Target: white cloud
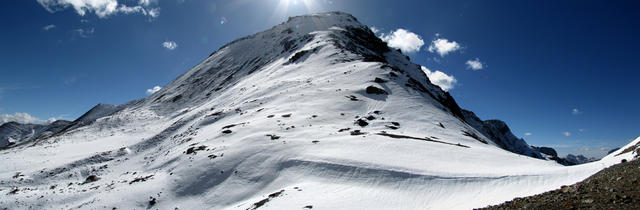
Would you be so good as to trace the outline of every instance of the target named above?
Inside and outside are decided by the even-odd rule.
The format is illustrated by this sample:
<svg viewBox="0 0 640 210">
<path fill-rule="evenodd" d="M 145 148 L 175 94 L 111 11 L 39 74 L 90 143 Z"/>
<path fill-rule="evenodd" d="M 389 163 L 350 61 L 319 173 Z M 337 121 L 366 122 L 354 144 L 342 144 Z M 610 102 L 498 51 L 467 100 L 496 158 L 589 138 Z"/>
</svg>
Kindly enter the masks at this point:
<svg viewBox="0 0 640 210">
<path fill-rule="evenodd" d="M 437 85 L 445 91 L 449 91 L 449 90 L 453 89 L 457 81 L 454 77 L 446 74 L 440 71 L 433 71 L 433 72 L 427 68 L 423 66 L 421 66 L 421 68 L 425 73 L 429 79 L 433 84 Z"/>
<path fill-rule="evenodd" d="M 396 48 L 402 50 L 403 52 L 410 53 L 419 51 L 424 44 L 424 42 L 419 35 L 416 34 L 404 29 L 398 29 L 388 34 L 381 34 L 380 38 L 387 43 L 389 47 Z M 372 28 L 373 31 L 378 29 Z"/>
<path fill-rule="evenodd" d="M 139 6 L 140 5 L 148 6 L 150 4 L 150 0 L 140 0 L 139 2 Z"/>
<path fill-rule="evenodd" d="M 140 6 L 135 6 L 131 7 L 125 6 L 121 6 L 119 9 L 121 13 L 128 14 L 141 13 L 146 15 L 146 10 Z"/>
<path fill-rule="evenodd" d="M 561 133 L 564 134 L 562 135 L 569 137 L 567 136 L 571 136 L 571 133 L 567 131 Z"/>
<path fill-rule="evenodd" d="M 587 130 L 583 128 L 581 128 L 577 130 L 580 132 L 584 132 Z"/>
<path fill-rule="evenodd" d="M 448 39 L 443 38 L 440 38 L 433 40 L 431 44 L 428 49 L 428 51 L 433 53 L 437 53 L 442 57 L 452 52 L 459 50 L 461 47 L 457 42 L 453 41 L 449 41 Z"/>
<path fill-rule="evenodd" d="M 36 1 L 49 12 L 53 13 L 67 9 L 68 7 L 72 7 L 79 16 L 84 16 L 88 13 L 93 13 L 100 18 L 105 18 L 111 15 L 120 13 L 129 14 L 138 13 L 151 16 L 153 18 L 157 17 L 158 13 L 157 8 L 151 9 L 147 8 L 150 4 L 150 0 L 140 0 L 137 6 L 128 6 L 123 4 L 119 4 L 117 0 L 38 0 Z M 155 10 L 154 13 L 150 11 Z"/>
<path fill-rule="evenodd" d="M 173 50 L 177 48 L 178 46 L 176 42 L 172 41 L 166 41 L 162 43 L 162 45 L 165 49 L 166 48 L 170 50 Z"/>
<path fill-rule="evenodd" d="M 150 95 L 160 90 L 162 87 L 159 86 L 155 86 L 151 89 L 147 89 L 146 94 Z"/>
<path fill-rule="evenodd" d="M 94 32 L 94 28 L 90 28 L 92 29 L 75 29 L 74 32 L 76 35 L 82 38 L 87 38 L 93 34 Z"/>
<path fill-rule="evenodd" d="M 153 18 L 155 18 L 159 16 L 160 12 L 160 8 L 155 8 L 147 10 L 147 14 Z"/>
<path fill-rule="evenodd" d="M 475 60 L 470 60 L 466 61 L 466 64 L 468 69 L 477 70 L 483 69 L 483 65 L 480 61 L 479 58 L 475 58 Z"/>
<path fill-rule="evenodd" d="M 52 24 L 50 25 L 45 26 L 44 25 L 43 30 L 47 31 L 52 29 L 56 27 L 57 26 Z"/>
<path fill-rule="evenodd" d="M 376 34 L 381 31 L 375 27 L 370 27 L 370 30 L 375 34 Z"/>
<path fill-rule="evenodd" d="M 572 110 L 572 114 L 575 115 L 583 114 L 582 113 L 582 111 L 578 110 L 580 109 L 575 108 Z"/>
<path fill-rule="evenodd" d="M 52 122 L 56 120 L 55 118 L 51 118 L 47 120 L 43 120 L 36 117 L 34 117 L 27 113 L 16 113 L 12 114 L 0 114 L 0 124 L 3 124 L 8 122 L 29 123 L 48 123 Z"/>
<path fill-rule="evenodd" d="M 531 136 L 533 134 L 529 132 L 528 132 L 523 135 L 527 136 Z"/>
</svg>

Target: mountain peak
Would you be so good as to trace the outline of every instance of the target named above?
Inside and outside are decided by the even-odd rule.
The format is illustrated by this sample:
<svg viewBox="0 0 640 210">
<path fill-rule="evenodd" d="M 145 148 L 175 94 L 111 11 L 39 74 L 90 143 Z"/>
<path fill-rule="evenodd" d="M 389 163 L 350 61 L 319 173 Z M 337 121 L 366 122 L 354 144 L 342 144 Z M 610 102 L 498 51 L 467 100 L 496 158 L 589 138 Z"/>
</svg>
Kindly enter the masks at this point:
<svg viewBox="0 0 640 210">
<path fill-rule="evenodd" d="M 355 60 L 374 61 L 384 62 L 383 53 L 389 51 L 388 46 L 374 35 L 368 27 L 358 22 L 356 18 L 349 14 L 342 12 L 328 12 L 292 17 L 287 21 L 267 30 L 235 40 L 221 47 L 202 62 L 163 88 L 146 99 L 142 104 L 162 113 L 167 113 L 206 101 L 214 95 L 238 82 L 239 80 L 276 63 L 291 64 L 314 53 L 318 50 L 329 45 L 340 50 L 327 59 L 333 59 L 335 63 Z M 344 51 L 349 51 L 351 55 L 346 55 Z"/>
</svg>

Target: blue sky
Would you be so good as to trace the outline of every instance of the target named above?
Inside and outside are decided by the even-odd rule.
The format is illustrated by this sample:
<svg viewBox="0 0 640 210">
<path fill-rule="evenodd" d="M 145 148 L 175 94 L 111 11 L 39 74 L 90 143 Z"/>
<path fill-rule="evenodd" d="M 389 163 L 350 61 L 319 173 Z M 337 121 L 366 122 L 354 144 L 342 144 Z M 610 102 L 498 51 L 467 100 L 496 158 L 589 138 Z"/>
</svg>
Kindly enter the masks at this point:
<svg viewBox="0 0 640 210">
<path fill-rule="evenodd" d="M 73 120 L 98 103 L 118 104 L 146 96 L 148 89 L 166 84 L 201 61 L 221 46 L 235 39 L 270 28 L 294 15 L 337 10 L 351 13 L 363 23 L 378 30 L 378 35 L 406 52 L 413 61 L 426 67 L 434 79 L 447 88 L 462 107 L 473 111 L 484 119 L 500 119 L 506 121 L 517 136 L 523 137 L 532 145 L 552 146 L 562 154 L 573 153 L 602 156 L 606 150 L 623 145 L 640 134 L 639 110 L 640 93 L 637 83 L 640 77 L 637 61 L 640 47 L 640 1 L 509 1 L 468 1 L 276 0 L 230 0 L 226 1 L 204 0 L 114 0 L 76 1 L 75 5 L 66 0 L 6 0 L 0 3 L 0 119 L 21 119 L 33 122 L 43 122 L 50 118 Z"/>
</svg>

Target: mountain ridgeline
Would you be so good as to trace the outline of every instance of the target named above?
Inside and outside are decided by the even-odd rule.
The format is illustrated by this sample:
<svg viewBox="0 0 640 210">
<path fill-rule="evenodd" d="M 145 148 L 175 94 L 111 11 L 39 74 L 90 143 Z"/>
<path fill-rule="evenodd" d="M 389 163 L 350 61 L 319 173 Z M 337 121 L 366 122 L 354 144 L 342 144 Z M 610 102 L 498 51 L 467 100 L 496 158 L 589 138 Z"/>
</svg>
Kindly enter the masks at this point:
<svg viewBox="0 0 640 210">
<path fill-rule="evenodd" d="M 322 34 L 313 34 L 314 30 L 321 29 L 336 29 L 323 39 L 329 44 L 340 50 L 326 58 L 332 63 L 343 63 L 357 61 L 377 63 L 381 70 L 390 70 L 389 74 L 390 80 L 399 77 L 405 77 L 403 85 L 437 101 L 439 106 L 455 117 L 471 126 L 481 134 L 471 131 L 460 131 L 483 142 L 492 141 L 500 147 L 511 152 L 542 159 L 543 157 L 538 151 L 534 150 L 522 139 L 512 134 L 506 123 L 498 120 L 480 120 L 473 112 L 461 109 L 451 95 L 435 85 L 431 83 L 418 64 L 411 63 L 408 57 L 403 55 L 400 50 L 391 49 L 366 26 L 362 24 L 353 16 L 342 12 L 334 12 L 321 14 L 292 17 L 286 22 L 276 26 L 267 31 L 261 32 L 233 41 L 214 52 L 204 61 L 172 82 L 156 93 L 143 100 L 139 105 L 151 106 L 159 113 L 171 113 L 177 110 L 204 103 L 215 97 L 223 94 L 224 90 L 234 86 L 250 75 L 279 59 L 286 58 L 285 65 L 301 62 L 322 47 L 304 48 Z"/>
<path fill-rule="evenodd" d="M 473 127 L 475 131 L 459 131 L 482 142 L 491 141 L 501 148 L 516 153 L 536 158 L 544 159 L 540 152 L 531 148 L 524 140 L 513 135 L 506 124 L 499 120 L 481 120 L 473 112 L 461 109 L 451 95 L 430 82 L 419 66 L 413 63 L 398 50 L 391 49 L 366 26 L 359 23 L 355 17 L 345 13 L 334 12 L 321 14 L 292 17 L 286 22 L 276 26 L 269 30 L 261 32 L 233 41 L 214 52 L 204 61 L 172 82 L 156 93 L 144 99 L 134 101 L 121 105 L 98 104 L 78 119 L 70 123 L 59 122 L 56 127 L 64 127 L 60 129 L 50 129 L 48 135 L 63 133 L 91 123 L 98 118 L 107 116 L 123 109 L 148 106 L 158 113 L 166 115 L 182 109 L 205 103 L 211 98 L 219 95 L 255 72 L 281 58 L 287 58 L 285 65 L 301 62 L 311 54 L 315 53 L 321 46 L 309 49 L 302 49 L 319 35 L 312 33 L 319 28 L 335 28 L 334 32 L 325 37 L 328 43 L 341 51 L 327 57 L 332 63 L 342 63 L 356 61 L 379 63 L 379 68 L 391 70 L 389 76 L 394 79 L 400 75 L 406 78 L 405 85 L 437 101 L 439 106 L 461 121 Z M 41 125 L 23 125 L 11 124 L 4 127 L 13 127 L 15 131 L 1 133 L 4 142 L 1 146 L 10 146 L 8 138 L 13 142 L 19 142 L 28 139 L 33 139 L 31 131 L 38 131 Z M 392 61 L 388 59 L 399 59 L 403 61 Z M 344 56 L 347 51 L 350 55 Z"/>
</svg>

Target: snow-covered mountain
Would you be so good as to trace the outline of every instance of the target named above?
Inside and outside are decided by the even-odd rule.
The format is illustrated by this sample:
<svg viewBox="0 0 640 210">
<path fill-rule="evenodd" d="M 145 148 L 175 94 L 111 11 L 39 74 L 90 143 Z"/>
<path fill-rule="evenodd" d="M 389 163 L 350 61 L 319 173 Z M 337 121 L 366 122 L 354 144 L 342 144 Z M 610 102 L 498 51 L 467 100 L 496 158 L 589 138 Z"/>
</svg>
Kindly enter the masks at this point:
<svg viewBox="0 0 640 210">
<path fill-rule="evenodd" d="M 63 120 L 59 120 L 46 124 L 26 124 L 14 122 L 10 122 L 0 125 L 0 148 L 8 147 L 24 142 L 32 141 L 41 138 L 46 138 L 54 134 L 59 132 L 71 123 L 71 122 Z"/>
<path fill-rule="evenodd" d="M 511 133 L 504 121 L 482 121 L 471 112 L 461 109 L 450 95 L 431 83 L 419 65 L 412 63 L 401 52 L 391 49 L 353 16 L 345 13 L 332 12 L 294 17 L 270 29 L 232 42 L 222 47 L 202 62 L 151 96 L 122 106 L 98 106 L 76 125 L 28 146 L 21 145 L 0 151 L 0 159 L 6 166 L 0 168 L 0 206 L 11 208 L 70 208 L 93 209 L 105 208 L 214 209 L 448 209 L 479 207 L 542 192 L 579 181 L 629 155 L 611 156 L 595 163 L 567 167 L 541 159 L 542 155 Z"/>
<path fill-rule="evenodd" d="M 589 158 L 588 158 L 582 155 L 577 155 L 569 154 L 564 157 L 559 157 L 556 150 L 552 148 L 548 147 L 541 147 L 531 146 L 533 149 L 539 151 L 541 155 L 542 154 L 545 159 L 550 160 L 556 161 L 557 163 L 568 166 L 582 164 L 596 161 L 599 160 L 593 157 Z M 617 149 L 610 151 L 609 154 L 619 149 L 618 147 Z"/>
<path fill-rule="evenodd" d="M 14 122 L 10 122 L 0 125 L 0 148 L 15 146 L 19 143 L 26 143 L 50 137 L 54 135 L 59 135 L 76 128 L 88 125 L 94 122 L 96 119 L 110 115 L 127 107 L 139 101 L 135 100 L 121 105 L 99 104 L 95 106 L 80 117 L 72 122 L 64 120 L 59 120 L 46 124 L 26 124 Z"/>
</svg>

